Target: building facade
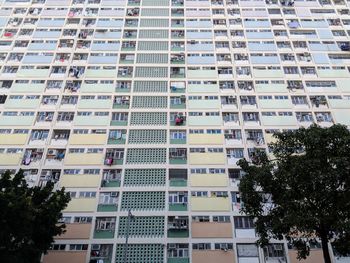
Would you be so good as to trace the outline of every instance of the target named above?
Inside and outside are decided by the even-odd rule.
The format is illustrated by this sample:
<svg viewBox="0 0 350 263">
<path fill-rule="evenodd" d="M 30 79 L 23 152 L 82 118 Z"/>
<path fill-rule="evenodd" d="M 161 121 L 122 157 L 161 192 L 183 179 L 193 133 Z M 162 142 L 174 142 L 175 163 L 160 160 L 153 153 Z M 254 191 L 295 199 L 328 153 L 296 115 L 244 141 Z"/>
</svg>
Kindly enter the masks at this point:
<svg viewBox="0 0 350 263">
<path fill-rule="evenodd" d="M 241 203 L 238 187 L 242 173 L 236 163 L 242 157 L 250 158 L 258 148 L 268 150 L 276 130 L 295 129 L 315 123 L 325 127 L 339 122 L 350 126 L 350 18 L 349 3 L 344 0 L 74 0 L 1 0 L 0 17 L 1 38 L 0 43 L 0 165 L 2 170 L 24 168 L 28 185 L 45 185 L 49 180 L 70 192 L 72 199 L 64 212 L 62 221 L 67 224 L 67 232 L 57 238 L 49 253 L 43 257 L 43 263 L 101 263 L 124 262 L 123 248 L 127 232 L 129 236 L 127 263 L 203 263 L 207 262 L 234 263 L 259 263 L 296 262 L 296 253 L 286 242 L 274 241 L 267 249 L 256 248 L 256 238 L 252 220 L 239 213 Z M 315 242 L 312 246 L 311 257 L 305 262 L 322 263 L 321 246 Z M 339 258 L 332 254 L 333 262 L 350 262 L 350 258 Z M 134 216 L 127 231 L 129 209 Z"/>
</svg>

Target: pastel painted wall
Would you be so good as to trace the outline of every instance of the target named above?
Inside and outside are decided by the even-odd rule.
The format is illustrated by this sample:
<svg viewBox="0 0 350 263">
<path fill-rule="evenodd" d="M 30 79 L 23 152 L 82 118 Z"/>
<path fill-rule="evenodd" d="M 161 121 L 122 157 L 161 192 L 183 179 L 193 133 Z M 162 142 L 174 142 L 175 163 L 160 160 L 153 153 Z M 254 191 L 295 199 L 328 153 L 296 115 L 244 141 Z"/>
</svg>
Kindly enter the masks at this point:
<svg viewBox="0 0 350 263">
<path fill-rule="evenodd" d="M 205 222 L 192 222 L 191 226 L 191 230 L 192 238 L 232 238 L 232 224 L 230 223 Z"/>
<path fill-rule="evenodd" d="M 0 165 L 9 166 L 14 166 L 19 165 L 20 162 L 22 158 L 23 154 L 23 153 L 8 154 L 6 153 L 0 153 Z"/>
<path fill-rule="evenodd" d="M 107 139 L 107 134 L 72 134 L 70 137 L 69 142 L 70 144 L 77 145 L 100 145 L 105 144 L 105 143 Z"/>
<path fill-rule="evenodd" d="M 220 165 L 221 164 L 225 164 L 226 160 L 225 154 L 223 153 L 189 153 L 189 157 L 190 163 L 191 165 L 204 164 L 216 164 Z"/>
<path fill-rule="evenodd" d="M 73 198 L 69 203 L 67 207 L 64 211 L 65 212 L 92 212 L 96 210 L 97 206 L 97 199 L 95 198 Z"/>
<path fill-rule="evenodd" d="M 92 224 L 85 224 L 77 223 L 74 223 L 70 224 L 66 224 L 66 232 L 63 234 L 54 238 L 58 239 L 89 239 L 90 237 L 90 235 Z"/>
<path fill-rule="evenodd" d="M 230 203 L 230 199 L 227 197 L 191 197 L 191 210 L 194 211 L 213 211 L 211 212 L 220 211 L 229 211 L 231 210 Z"/>
<path fill-rule="evenodd" d="M 225 251 L 227 252 L 220 250 L 193 250 L 192 253 L 192 263 L 211 263 L 215 262 L 220 263 L 235 263 L 234 251 Z"/>
<path fill-rule="evenodd" d="M 65 165 L 98 165 L 103 164 L 104 155 L 101 153 L 67 153 L 67 154 L 64 161 Z"/>
<path fill-rule="evenodd" d="M 87 187 L 85 188 L 92 187 L 99 187 L 101 182 L 101 175 L 91 174 L 63 174 L 60 179 L 60 186 L 63 187 Z"/>
<path fill-rule="evenodd" d="M 28 135 L 26 134 L 0 134 L 0 145 L 23 145 L 26 143 Z"/>
<path fill-rule="evenodd" d="M 49 251 L 48 254 L 43 257 L 43 263 L 60 263 L 64 262 L 75 263 L 86 263 L 87 251 Z"/>
<path fill-rule="evenodd" d="M 192 187 L 224 187 L 228 186 L 228 176 L 225 174 L 191 174 L 190 177 L 190 183 Z"/>
<path fill-rule="evenodd" d="M 213 144 L 222 145 L 224 140 L 224 136 L 221 134 L 189 134 L 188 139 L 189 144 L 200 145 L 207 145 L 207 144 L 211 145 Z"/>
</svg>

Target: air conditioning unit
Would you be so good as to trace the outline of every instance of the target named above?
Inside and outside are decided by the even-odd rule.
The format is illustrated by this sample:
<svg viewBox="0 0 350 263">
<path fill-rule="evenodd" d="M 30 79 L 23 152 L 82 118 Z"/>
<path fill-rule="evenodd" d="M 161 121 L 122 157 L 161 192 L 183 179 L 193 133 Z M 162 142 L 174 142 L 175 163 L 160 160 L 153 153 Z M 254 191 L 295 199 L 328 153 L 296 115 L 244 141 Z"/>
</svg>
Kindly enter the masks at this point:
<svg viewBox="0 0 350 263">
<path fill-rule="evenodd" d="M 100 250 L 101 246 L 102 245 L 97 244 L 93 244 L 91 248 L 91 250 Z"/>
<path fill-rule="evenodd" d="M 113 197 L 117 197 L 118 196 L 118 192 L 111 192 L 110 196 Z"/>
<path fill-rule="evenodd" d="M 283 250 L 283 248 L 282 244 L 274 244 L 273 248 L 275 249 L 273 250 Z"/>
<path fill-rule="evenodd" d="M 51 150 L 48 150 L 48 155 L 56 155 L 57 154 L 57 150 L 53 149 L 49 149 Z"/>
<path fill-rule="evenodd" d="M 168 248 L 171 249 L 176 249 L 176 244 L 168 244 Z"/>
</svg>

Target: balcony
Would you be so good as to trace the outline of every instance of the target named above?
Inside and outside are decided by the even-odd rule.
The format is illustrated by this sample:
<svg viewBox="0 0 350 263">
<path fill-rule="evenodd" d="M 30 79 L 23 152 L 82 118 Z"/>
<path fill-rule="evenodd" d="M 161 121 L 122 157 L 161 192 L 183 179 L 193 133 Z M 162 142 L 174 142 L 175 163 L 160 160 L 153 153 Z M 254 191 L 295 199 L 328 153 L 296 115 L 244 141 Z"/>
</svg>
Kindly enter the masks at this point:
<svg viewBox="0 0 350 263">
<path fill-rule="evenodd" d="M 133 54 L 121 54 L 120 56 L 120 60 L 119 63 L 122 64 L 133 64 L 135 59 L 135 55 Z"/>
<path fill-rule="evenodd" d="M 127 126 L 128 122 L 128 113 L 112 113 L 112 119 L 110 123 L 111 126 Z"/>
<path fill-rule="evenodd" d="M 187 164 L 187 149 L 185 148 L 170 148 L 169 151 L 169 163 L 172 164 Z"/>
<path fill-rule="evenodd" d="M 184 95 L 180 97 L 170 97 L 170 108 L 173 109 L 185 109 L 186 107 L 186 98 Z"/>
<path fill-rule="evenodd" d="M 189 236 L 188 216 L 169 216 L 168 218 L 167 233 L 167 237 L 170 238 L 188 238 Z"/>
<path fill-rule="evenodd" d="M 188 207 L 188 193 L 186 192 L 169 192 L 169 211 L 187 211 Z"/>
<path fill-rule="evenodd" d="M 41 161 L 43 158 L 43 153 L 44 149 L 27 149 L 24 154 L 24 155 L 22 159 L 22 164 L 26 166 L 39 166 Z"/>
<path fill-rule="evenodd" d="M 90 257 L 90 263 L 97 263 L 101 261 L 102 259 L 103 263 L 110 263 L 112 262 L 113 246 L 112 244 L 92 244 L 91 248 Z"/>
<path fill-rule="evenodd" d="M 97 209 L 98 212 L 112 212 L 117 211 L 118 205 L 118 201 L 119 193 L 117 192 L 101 192 L 99 197 L 99 201 Z"/>
<path fill-rule="evenodd" d="M 186 72 L 185 68 L 181 68 L 171 67 L 170 70 L 170 77 L 173 78 L 185 78 L 186 76 Z"/>
<path fill-rule="evenodd" d="M 186 187 L 187 185 L 187 170 L 185 169 L 169 169 L 169 186 L 172 187 Z"/>
<path fill-rule="evenodd" d="M 97 217 L 96 220 L 95 228 L 93 236 L 96 239 L 109 239 L 114 238 L 115 227 L 116 219 L 115 217 Z"/>
<path fill-rule="evenodd" d="M 52 140 L 51 138 L 50 144 L 53 146 L 65 146 L 68 142 L 68 140 L 70 136 L 70 130 L 54 130 L 52 136 Z"/>
<path fill-rule="evenodd" d="M 170 83 L 170 89 L 171 93 L 185 93 L 186 89 L 186 83 L 181 81 L 177 82 L 174 82 L 174 81 Z"/>
<path fill-rule="evenodd" d="M 104 164 L 107 165 L 111 166 L 112 165 L 122 165 L 124 162 L 124 149 L 107 149 L 106 154 L 104 160 Z"/>
<path fill-rule="evenodd" d="M 222 115 L 222 119 L 224 123 L 225 126 L 236 126 L 240 125 L 240 123 L 238 113 L 232 112 L 223 112 Z"/>
<path fill-rule="evenodd" d="M 107 144 L 125 144 L 126 142 L 126 136 L 127 138 L 126 130 L 110 130 L 110 132 L 108 136 L 108 139 Z"/>
<path fill-rule="evenodd" d="M 121 92 L 126 93 L 130 92 L 131 88 L 131 81 L 117 81 L 114 92 L 120 93 Z"/>
<path fill-rule="evenodd" d="M 103 176 L 101 182 L 101 187 L 106 188 L 116 187 L 120 187 L 121 183 L 121 175 L 122 171 L 120 170 L 104 170 L 103 172 Z"/>
<path fill-rule="evenodd" d="M 242 143 L 243 143 L 241 130 L 227 129 L 229 130 L 225 130 L 224 133 L 225 144 L 228 145 L 242 145 Z"/>
<path fill-rule="evenodd" d="M 190 263 L 189 254 L 189 246 L 188 244 L 184 244 L 180 243 L 182 244 L 168 244 L 167 251 L 167 263 Z"/>
<path fill-rule="evenodd" d="M 130 97 L 128 96 L 118 96 L 114 97 L 113 105 L 113 109 L 128 109 L 130 106 Z"/>
</svg>

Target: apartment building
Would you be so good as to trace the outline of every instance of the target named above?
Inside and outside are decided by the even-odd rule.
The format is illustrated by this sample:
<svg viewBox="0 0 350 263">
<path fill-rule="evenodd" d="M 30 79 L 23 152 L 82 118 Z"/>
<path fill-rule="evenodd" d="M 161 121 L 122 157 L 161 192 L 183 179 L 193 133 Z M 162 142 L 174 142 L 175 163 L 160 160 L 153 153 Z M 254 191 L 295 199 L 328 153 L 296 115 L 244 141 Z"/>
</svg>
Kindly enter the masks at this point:
<svg viewBox="0 0 350 263">
<path fill-rule="evenodd" d="M 350 3 L 342 0 L 0 0 L 0 68 L 0 165 L 2 171 L 24 169 L 28 185 L 45 185 L 49 180 L 70 192 L 72 200 L 64 211 L 62 221 L 67 224 L 67 232 L 57 238 L 48 254 L 43 257 L 43 263 L 123 263 L 125 237 L 129 236 L 127 263 L 296 263 L 296 251 L 285 242 L 274 239 L 267 248 L 257 248 L 253 220 L 239 213 L 241 203 L 238 187 L 242 173 L 236 163 L 241 157 L 250 158 L 258 148 L 269 152 L 273 132 L 305 126 L 315 123 L 326 127 L 338 122 L 350 126 Z M 306 263 L 322 263 L 320 244 L 311 244 L 311 255 Z M 332 253 L 334 263 L 350 262 L 350 258 L 340 257 Z M 128 232 L 128 210 L 133 214 Z"/>
</svg>

